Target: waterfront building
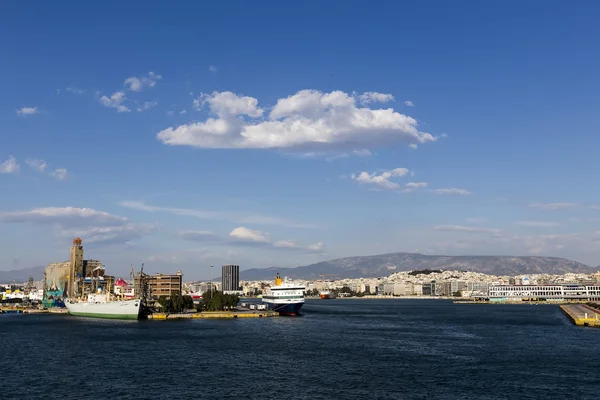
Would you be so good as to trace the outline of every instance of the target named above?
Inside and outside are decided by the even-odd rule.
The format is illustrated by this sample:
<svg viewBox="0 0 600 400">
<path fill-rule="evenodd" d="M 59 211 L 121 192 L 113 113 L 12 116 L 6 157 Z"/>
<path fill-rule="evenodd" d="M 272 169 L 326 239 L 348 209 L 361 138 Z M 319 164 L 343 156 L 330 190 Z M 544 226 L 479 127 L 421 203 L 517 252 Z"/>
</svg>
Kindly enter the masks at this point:
<svg viewBox="0 0 600 400">
<path fill-rule="evenodd" d="M 222 287 L 223 293 L 228 294 L 238 294 L 243 293 L 240 288 L 239 273 L 239 265 L 222 265 Z"/>
<path fill-rule="evenodd" d="M 411 295 L 418 296 L 422 296 L 423 294 L 423 284 L 419 283 L 415 283 L 411 285 Z"/>
<path fill-rule="evenodd" d="M 489 287 L 489 301 L 513 301 L 536 300 L 556 301 L 569 300 L 585 300 L 596 301 L 600 300 L 600 284 L 588 286 L 580 284 L 555 284 L 551 285 L 494 285 Z"/>
<path fill-rule="evenodd" d="M 148 275 L 144 273 L 143 276 L 145 283 L 145 287 L 146 295 L 143 294 L 144 290 L 142 288 L 142 272 L 134 277 L 134 285 L 136 293 L 139 293 L 142 297 L 149 296 L 154 299 L 163 296 L 170 297 L 170 296 L 178 293 L 182 293 L 183 281 L 183 275 L 180 269 L 176 274 L 166 274 L 158 273 L 154 275 Z"/>
<path fill-rule="evenodd" d="M 422 295 L 427 296 L 434 296 L 435 294 L 435 282 L 430 282 L 428 283 L 423 283 L 421 286 L 422 291 Z"/>
</svg>

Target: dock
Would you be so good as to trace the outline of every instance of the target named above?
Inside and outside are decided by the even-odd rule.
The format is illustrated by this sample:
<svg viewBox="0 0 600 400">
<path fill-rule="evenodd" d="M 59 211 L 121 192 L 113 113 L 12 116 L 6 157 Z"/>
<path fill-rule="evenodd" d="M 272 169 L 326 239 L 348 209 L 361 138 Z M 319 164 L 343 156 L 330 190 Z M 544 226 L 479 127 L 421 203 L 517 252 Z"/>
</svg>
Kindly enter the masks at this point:
<svg viewBox="0 0 600 400">
<path fill-rule="evenodd" d="M 266 318 L 279 316 L 279 312 L 269 311 L 237 311 L 229 312 L 225 311 L 221 312 L 211 312 L 203 311 L 205 312 L 193 313 L 155 313 L 148 315 L 148 320 L 164 320 L 187 319 L 220 319 L 243 318 Z"/>
<path fill-rule="evenodd" d="M 600 311 L 593 308 L 584 304 L 570 304 L 568 305 L 561 305 L 560 308 L 575 325 L 580 326 L 600 327 Z"/>
<path fill-rule="evenodd" d="M 0 314 L 67 314 L 68 310 L 65 308 L 56 308 L 42 309 L 32 308 L 10 307 L 0 307 Z"/>
</svg>

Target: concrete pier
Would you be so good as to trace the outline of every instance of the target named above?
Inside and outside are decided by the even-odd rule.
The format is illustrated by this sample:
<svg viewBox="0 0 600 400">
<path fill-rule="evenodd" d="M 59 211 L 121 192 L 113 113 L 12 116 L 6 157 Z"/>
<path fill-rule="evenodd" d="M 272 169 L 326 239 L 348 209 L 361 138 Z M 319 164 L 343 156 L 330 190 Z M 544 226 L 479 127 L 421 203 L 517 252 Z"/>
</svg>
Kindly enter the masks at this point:
<svg viewBox="0 0 600 400">
<path fill-rule="evenodd" d="M 67 314 L 68 310 L 65 308 L 59 308 L 41 309 L 33 308 L 11 307 L 0 307 L 0 314 L 49 314 L 47 313 L 56 314 Z"/>
<path fill-rule="evenodd" d="M 600 311 L 586 305 L 582 304 L 572 304 L 568 305 L 561 305 L 560 308 L 569 318 L 575 325 L 580 326 L 600 327 Z"/>
<path fill-rule="evenodd" d="M 209 312 L 206 311 L 198 313 L 185 313 L 181 314 L 159 313 L 154 313 L 148 316 L 148 319 L 155 320 L 193 319 L 219 319 L 242 318 L 263 318 L 279 316 L 279 312 L 267 311 L 257 311 L 229 312 L 225 311 L 221 312 Z"/>
</svg>

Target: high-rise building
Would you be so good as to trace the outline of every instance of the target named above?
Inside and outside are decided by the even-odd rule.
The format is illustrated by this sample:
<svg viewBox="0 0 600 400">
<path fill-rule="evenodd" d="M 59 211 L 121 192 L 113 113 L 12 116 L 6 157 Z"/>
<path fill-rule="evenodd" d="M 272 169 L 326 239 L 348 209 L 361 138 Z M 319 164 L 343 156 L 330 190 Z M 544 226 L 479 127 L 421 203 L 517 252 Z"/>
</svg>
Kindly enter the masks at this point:
<svg viewBox="0 0 600 400">
<path fill-rule="evenodd" d="M 222 265 L 222 289 L 223 293 L 240 292 L 239 275 L 239 265 Z"/>
</svg>

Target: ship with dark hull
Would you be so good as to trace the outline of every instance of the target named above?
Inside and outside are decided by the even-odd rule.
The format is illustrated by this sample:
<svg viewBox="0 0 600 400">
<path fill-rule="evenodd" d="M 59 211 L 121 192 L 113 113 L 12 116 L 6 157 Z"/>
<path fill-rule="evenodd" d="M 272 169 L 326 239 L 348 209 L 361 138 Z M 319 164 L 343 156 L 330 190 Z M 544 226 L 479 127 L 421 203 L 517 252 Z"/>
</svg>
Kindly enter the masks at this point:
<svg viewBox="0 0 600 400">
<path fill-rule="evenodd" d="M 266 289 L 266 291 L 262 298 L 262 302 L 266 304 L 269 309 L 273 311 L 279 312 L 280 315 L 295 316 L 300 315 L 300 310 L 304 304 L 305 301 L 304 296 L 305 287 L 294 283 L 287 278 L 283 279 L 277 274 L 274 285 Z"/>
</svg>

